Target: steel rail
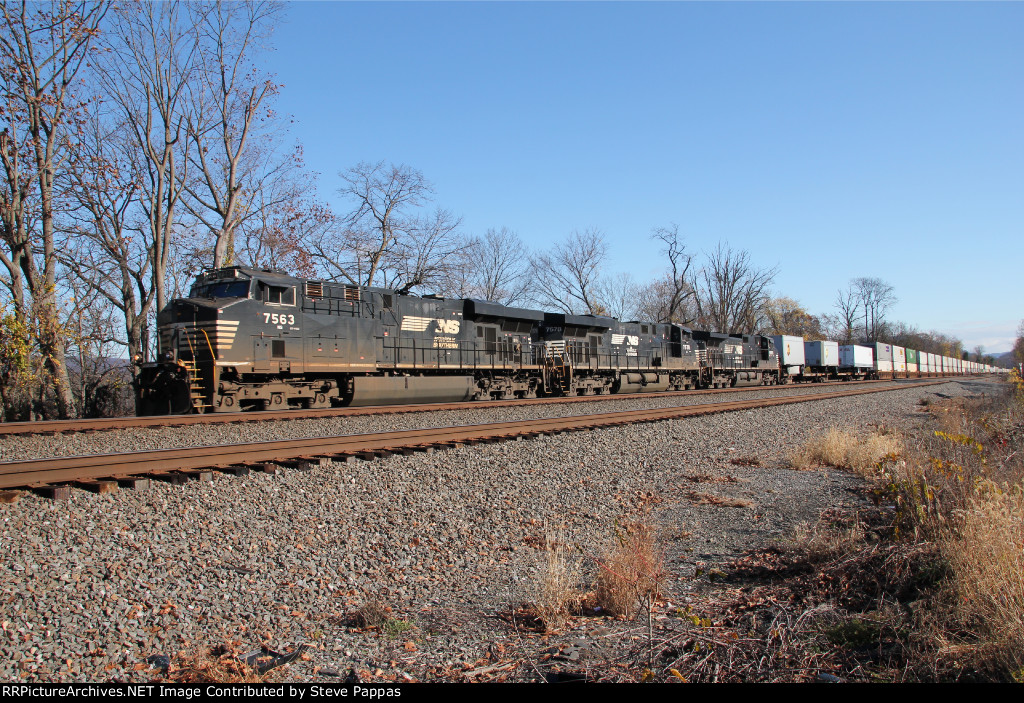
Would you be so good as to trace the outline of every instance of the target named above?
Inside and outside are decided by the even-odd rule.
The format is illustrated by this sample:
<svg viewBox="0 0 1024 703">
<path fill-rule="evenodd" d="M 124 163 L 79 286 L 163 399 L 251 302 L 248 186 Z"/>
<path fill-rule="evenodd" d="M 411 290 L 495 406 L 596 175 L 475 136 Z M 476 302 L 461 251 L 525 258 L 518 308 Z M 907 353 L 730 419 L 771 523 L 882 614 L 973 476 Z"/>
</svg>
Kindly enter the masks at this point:
<svg viewBox="0 0 1024 703">
<path fill-rule="evenodd" d="M 361 434 L 168 449 L 140 452 L 92 455 L 0 463 L 0 489 L 37 486 L 47 484 L 230 466 L 250 463 L 286 461 L 304 457 L 329 457 L 348 456 L 374 452 L 525 436 L 655 421 L 839 398 L 902 389 L 898 387 L 858 389 L 829 393 L 701 404 L 696 405 L 518 421 Z M 933 381 L 919 385 L 936 385 L 946 381 Z"/>
<path fill-rule="evenodd" d="M 0 437 L 31 434 L 54 434 L 68 432 L 89 432 L 130 428 L 184 426 L 200 424 L 226 424 L 267 421 L 428 412 L 448 410 L 470 410 L 519 405 L 537 405 L 665 397 L 681 397 L 705 394 L 724 394 L 766 390 L 811 389 L 831 385 L 846 386 L 900 382 L 905 383 L 927 382 L 928 378 L 866 381 L 840 381 L 795 385 L 791 384 L 646 393 L 618 394 L 461 402 L 328 408 L 313 410 L 300 409 L 183 415 L 177 416 L 170 415 L 25 422 L 0 423 Z"/>
</svg>

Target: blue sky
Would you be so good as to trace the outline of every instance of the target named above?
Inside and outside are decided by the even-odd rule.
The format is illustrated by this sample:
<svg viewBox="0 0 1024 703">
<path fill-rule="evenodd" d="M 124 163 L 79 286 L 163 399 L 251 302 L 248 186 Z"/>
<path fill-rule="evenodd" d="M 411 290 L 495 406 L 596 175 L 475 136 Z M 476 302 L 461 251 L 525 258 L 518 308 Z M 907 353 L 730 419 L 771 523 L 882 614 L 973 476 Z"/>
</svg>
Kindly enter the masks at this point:
<svg viewBox="0 0 1024 703">
<path fill-rule="evenodd" d="M 894 285 L 899 300 L 889 317 L 956 335 L 993 353 L 1009 350 L 1021 317 L 1017 256 L 1024 239 L 1024 3 L 384 3 L 298 2 L 273 34 L 274 51 L 264 62 L 283 86 L 276 109 L 295 118 L 291 135 L 303 143 L 308 164 L 320 174 L 320 197 L 339 206 L 337 173 L 361 161 L 385 160 L 418 168 L 435 184 L 437 203 L 462 215 L 468 232 L 507 225 L 534 248 L 545 248 L 574 229 L 600 228 L 610 244 L 609 274 L 626 270 L 642 281 L 659 274 L 662 266 L 651 228 L 677 222 L 691 251 L 711 250 L 719 240 L 750 251 L 757 264 L 780 266 L 775 291 L 801 301 L 811 312 L 831 312 L 836 291 L 856 276 L 877 276 Z"/>
</svg>

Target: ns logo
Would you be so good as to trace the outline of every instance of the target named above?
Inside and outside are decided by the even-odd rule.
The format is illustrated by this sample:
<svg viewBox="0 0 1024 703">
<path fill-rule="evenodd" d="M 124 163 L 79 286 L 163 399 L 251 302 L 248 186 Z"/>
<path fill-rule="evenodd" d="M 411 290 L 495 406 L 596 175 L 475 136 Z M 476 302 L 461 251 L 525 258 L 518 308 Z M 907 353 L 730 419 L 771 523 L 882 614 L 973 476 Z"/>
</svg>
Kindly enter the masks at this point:
<svg viewBox="0 0 1024 703">
<path fill-rule="evenodd" d="M 433 318 L 406 316 L 402 318 L 401 329 L 404 331 L 423 332 L 427 330 L 431 323 L 436 323 L 436 328 L 432 331 L 436 334 L 440 334 L 457 335 L 460 330 L 460 320 L 455 319 Z"/>
<path fill-rule="evenodd" d="M 437 325 L 436 333 L 444 334 L 457 335 L 460 330 L 460 321 L 455 319 L 436 319 Z"/>
</svg>

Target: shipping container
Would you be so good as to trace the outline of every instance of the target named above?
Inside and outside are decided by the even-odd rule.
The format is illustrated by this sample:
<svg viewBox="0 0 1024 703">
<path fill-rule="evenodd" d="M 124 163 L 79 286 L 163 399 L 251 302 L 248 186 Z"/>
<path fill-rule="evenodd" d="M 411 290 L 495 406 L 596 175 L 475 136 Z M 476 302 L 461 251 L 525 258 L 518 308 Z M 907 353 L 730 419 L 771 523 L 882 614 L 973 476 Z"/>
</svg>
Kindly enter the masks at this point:
<svg viewBox="0 0 1024 703">
<path fill-rule="evenodd" d="M 900 373 L 904 373 L 907 371 L 906 360 L 906 352 L 905 348 L 893 345 L 892 347 L 893 359 L 893 371 Z"/>
<path fill-rule="evenodd" d="M 839 352 L 840 366 L 844 368 L 865 369 L 872 369 L 874 365 L 872 348 L 858 345 L 840 345 Z"/>
<path fill-rule="evenodd" d="M 837 342 L 827 341 L 811 341 L 804 343 L 804 352 L 807 365 L 813 367 L 835 367 L 839 365 L 839 346 Z"/>
<path fill-rule="evenodd" d="M 891 345 L 883 343 L 874 343 L 874 370 L 878 372 L 892 372 L 893 368 L 893 354 Z"/>
<path fill-rule="evenodd" d="M 790 368 L 789 373 L 794 374 L 798 374 L 802 372 L 802 367 L 805 363 L 804 348 L 804 343 L 802 337 L 785 335 L 776 335 L 771 337 L 774 342 L 775 348 L 779 356 L 781 366 Z"/>
</svg>

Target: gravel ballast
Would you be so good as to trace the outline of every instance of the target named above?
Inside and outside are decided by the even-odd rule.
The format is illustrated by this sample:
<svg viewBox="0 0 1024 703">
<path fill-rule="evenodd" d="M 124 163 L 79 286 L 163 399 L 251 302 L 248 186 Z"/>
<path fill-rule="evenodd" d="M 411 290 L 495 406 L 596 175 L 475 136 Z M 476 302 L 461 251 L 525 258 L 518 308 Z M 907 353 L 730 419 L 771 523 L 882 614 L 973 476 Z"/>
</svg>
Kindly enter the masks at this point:
<svg viewBox="0 0 1024 703">
<path fill-rule="evenodd" d="M 648 507 L 667 538 L 669 600 L 684 602 L 699 569 L 728 561 L 746 550 L 786 537 L 830 507 L 857 504 L 857 477 L 837 471 L 794 471 L 785 467 L 791 449 L 830 425 L 867 429 L 875 424 L 904 429 L 920 421 L 920 399 L 995 392 L 991 382 L 966 379 L 938 385 L 775 408 L 628 426 L 363 462 L 331 464 L 310 470 L 231 477 L 101 495 L 74 490 L 68 502 L 54 502 L 27 493 L 14 504 L 0 505 L 4 559 L 0 574 L 0 596 L 4 603 L 0 635 L 0 678 L 7 680 L 149 680 L 156 675 L 144 662 L 152 655 L 197 654 L 226 643 L 247 651 L 266 646 L 281 652 L 301 643 L 309 646 L 305 657 L 271 674 L 292 680 L 331 680 L 353 668 L 379 680 L 449 678 L 485 658 L 516 663 L 504 670 L 516 680 L 539 679 L 541 661 L 598 662 L 612 655 L 616 633 L 629 625 L 602 618 L 583 618 L 551 638 L 520 633 L 499 617 L 531 596 L 546 533 L 555 530 L 584 557 L 596 555 L 613 533 L 615 521 Z M 31 451 L 56 453 L 61 441 L 103 452 L 237 441 L 339 433 L 329 420 L 304 421 L 207 428 L 177 428 L 63 437 L 5 439 L 5 457 L 29 458 Z M 476 410 L 472 418 L 446 413 L 345 419 L 345 433 L 496 421 L 530 416 L 525 407 Z M 362 632 L 345 625 L 345 615 L 374 599 L 389 609 L 389 632 Z M 732 500 L 739 508 L 708 504 L 686 498 L 696 491 Z M 731 460 L 756 456 L 761 466 L 731 464 Z M 545 406 L 538 416 L 554 416 L 564 406 Z M 606 411 L 586 403 L 586 413 Z"/>
<path fill-rule="evenodd" d="M 240 443 L 264 440 L 282 440 L 501 422 L 538 418 L 560 417 L 743 400 L 752 398 L 818 394 L 846 390 L 843 384 L 822 385 L 788 386 L 722 394 L 693 393 L 680 396 L 660 396 L 656 394 L 640 398 L 597 400 L 579 403 L 529 404 L 518 406 L 489 406 L 485 403 L 466 403 L 464 409 L 454 410 L 289 420 L 283 411 L 281 419 L 273 421 L 106 430 L 94 433 L 70 433 L 52 436 L 42 435 L 0 437 L 0 461 L 18 461 L 39 458 L 85 455 Z M 882 387 L 899 386 L 899 382 Z"/>
</svg>

